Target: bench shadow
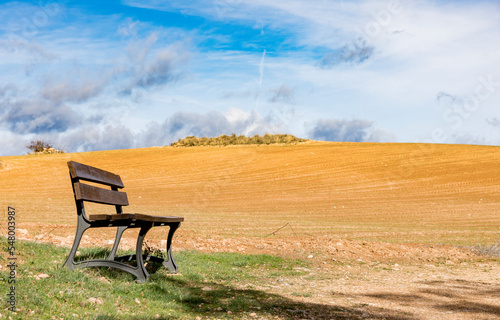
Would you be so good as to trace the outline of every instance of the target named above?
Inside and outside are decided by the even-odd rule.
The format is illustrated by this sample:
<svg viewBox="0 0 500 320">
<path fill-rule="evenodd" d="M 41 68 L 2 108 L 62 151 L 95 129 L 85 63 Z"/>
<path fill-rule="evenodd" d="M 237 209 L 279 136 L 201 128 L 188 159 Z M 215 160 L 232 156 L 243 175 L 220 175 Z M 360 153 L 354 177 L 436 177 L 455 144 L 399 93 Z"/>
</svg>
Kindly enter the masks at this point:
<svg viewBox="0 0 500 320">
<path fill-rule="evenodd" d="M 472 318 L 479 315 L 496 316 L 500 314 L 500 305 L 477 302 L 476 298 L 492 298 L 500 295 L 500 284 L 460 280 L 419 281 L 414 283 L 419 285 L 405 294 L 399 294 L 388 292 L 350 295 L 340 294 L 346 298 L 351 298 L 353 302 L 359 299 L 359 303 L 351 302 L 347 308 L 344 304 L 335 304 L 334 292 L 332 296 L 332 303 L 324 304 L 290 298 L 286 296 L 252 288 L 240 288 L 225 284 L 192 279 L 176 276 L 170 276 L 160 273 L 152 278 L 149 283 L 145 284 L 144 290 L 150 291 L 156 299 L 155 303 L 163 303 L 171 301 L 180 302 L 182 310 L 203 318 L 239 318 L 271 319 L 276 317 L 283 319 L 368 319 L 407 320 L 419 319 L 416 314 L 401 311 L 396 307 L 387 308 L 366 303 L 366 298 L 388 301 L 393 305 L 419 307 L 444 312 L 461 313 Z M 124 272 L 110 268 L 98 268 L 103 275 L 107 278 L 123 281 L 126 274 L 132 282 L 135 277 Z M 105 256 L 110 250 L 101 249 L 79 255 L 79 259 L 91 259 L 97 257 Z M 172 319 L 177 317 L 161 317 L 140 315 L 136 317 L 126 317 L 130 319 Z M 95 319 L 120 319 L 109 315 L 100 315 Z M 150 272 L 152 276 L 161 265 Z"/>
<path fill-rule="evenodd" d="M 219 283 L 187 280 L 177 276 L 169 276 L 166 280 L 158 281 L 154 280 L 144 285 L 144 289 L 157 296 L 155 303 L 164 303 L 172 301 L 180 302 L 182 311 L 203 319 L 279 319 L 304 320 L 308 319 L 321 320 L 353 320 L 358 319 L 413 320 L 418 319 L 411 314 L 399 311 L 361 304 L 350 307 L 294 300 L 281 295 L 254 289 L 243 289 Z M 126 315 L 126 319 L 141 320 L 160 320 L 185 318 L 178 315 L 167 316 L 149 315 L 140 315 L 134 316 Z M 121 316 L 101 314 L 96 316 L 95 320 L 120 320 Z M 123 281 L 124 273 L 116 272 L 109 270 L 107 276 L 114 276 Z"/>
<path fill-rule="evenodd" d="M 281 295 L 255 289 L 243 289 L 212 282 L 199 282 L 187 281 L 181 278 L 170 277 L 167 282 L 182 290 L 182 296 L 178 296 L 185 310 L 198 315 L 202 318 L 208 316 L 218 318 L 230 317 L 239 318 L 253 317 L 258 319 L 278 317 L 288 319 L 372 319 L 405 320 L 415 319 L 412 315 L 388 309 L 376 308 L 361 304 L 351 308 L 342 306 L 299 301 L 291 299 Z M 160 283 L 152 283 L 150 289 L 163 296 L 167 293 Z"/>
<path fill-rule="evenodd" d="M 472 300 L 479 297 L 488 298 L 493 298 L 500 295 L 500 285 L 488 283 L 462 280 L 448 280 L 444 281 L 422 281 L 417 283 L 427 287 L 418 289 L 411 293 L 407 294 L 380 293 L 368 294 L 363 296 L 373 298 L 394 302 L 401 305 L 412 305 L 425 304 L 429 307 L 441 311 L 459 312 L 467 314 L 472 317 L 472 314 L 494 315 L 496 316 L 500 315 L 500 305 L 476 302 Z"/>
</svg>

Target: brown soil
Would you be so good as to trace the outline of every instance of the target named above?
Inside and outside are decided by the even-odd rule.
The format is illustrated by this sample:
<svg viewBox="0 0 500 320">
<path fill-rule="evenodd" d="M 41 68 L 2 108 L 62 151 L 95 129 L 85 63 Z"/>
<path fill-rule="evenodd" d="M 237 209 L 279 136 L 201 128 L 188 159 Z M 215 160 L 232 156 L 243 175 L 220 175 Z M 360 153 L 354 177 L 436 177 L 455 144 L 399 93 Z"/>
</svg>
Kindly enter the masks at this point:
<svg viewBox="0 0 500 320">
<path fill-rule="evenodd" d="M 304 302 L 317 304 L 323 315 L 314 318 L 328 319 L 335 317 L 377 319 L 500 319 L 500 263 L 498 258 L 479 256 L 465 247 L 480 244 L 484 246 L 497 242 L 500 234 L 500 148 L 480 146 L 389 144 L 307 143 L 294 146 L 161 148 L 0 158 L 0 207 L 4 216 L 8 206 L 16 207 L 19 238 L 70 246 L 74 235 L 76 218 L 66 161 L 73 160 L 110 170 L 122 176 L 131 205 L 128 211 L 183 216 L 187 219 L 174 237 L 174 250 L 191 249 L 208 252 L 225 251 L 251 254 L 263 253 L 309 260 L 311 265 L 300 278 L 284 279 L 256 288 Z M 83 246 L 111 244 L 112 230 L 90 230 L 82 242 Z M 164 236 L 160 229 L 148 235 L 150 244 L 159 245 Z M 121 247 L 130 249 L 134 244 L 134 235 L 127 233 Z M 87 206 L 88 212 L 104 212 L 97 206 Z M 307 320 L 313 317 L 305 311 L 300 316 Z"/>
</svg>

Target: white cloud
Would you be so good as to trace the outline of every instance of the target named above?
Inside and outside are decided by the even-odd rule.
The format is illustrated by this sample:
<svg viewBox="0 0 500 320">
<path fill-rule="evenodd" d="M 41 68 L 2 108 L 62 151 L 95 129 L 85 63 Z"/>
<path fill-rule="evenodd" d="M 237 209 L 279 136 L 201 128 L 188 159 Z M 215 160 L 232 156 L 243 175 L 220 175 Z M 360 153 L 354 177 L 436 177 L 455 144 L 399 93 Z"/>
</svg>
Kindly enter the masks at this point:
<svg viewBox="0 0 500 320">
<path fill-rule="evenodd" d="M 270 92 L 271 96 L 269 97 L 268 101 L 274 103 L 293 103 L 295 99 L 294 96 L 295 94 L 294 89 L 286 85 L 283 84 L 278 87 L 274 89 L 271 89 Z"/>
<path fill-rule="evenodd" d="M 71 131 L 66 134 L 59 136 L 57 140 L 59 144 L 65 146 L 65 150 L 71 152 L 79 152 L 103 150 L 127 149 L 132 148 L 135 146 L 134 136 L 130 129 L 118 123 L 113 125 L 107 125 L 102 128 L 88 125 Z"/>
<path fill-rule="evenodd" d="M 12 103 L 1 103 L 7 112 L 4 117 L 0 119 L 0 123 L 2 123 L 13 132 L 21 134 L 37 134 L 51 132 L 63 132 L 75 125 L 78 125 L 80 121 L 79 115 L 71 108 L 63 104 L 27 99 L 20 99 Z"/>
<path fill-rule="evenodd" d="M 140 23 L 139 21 L 135 21 L 129 18 L 126 21 L 119 26 L 117 32 L 119 35 L 126 36 L 136 36 L 138 31 L 138 28 Z"/>
<path fill-rule="evenodd" d="M 213 111 L 205 113 L 177 112 L 160 124 L 156 122 L 150 124 L 148 129 L 142 132 L 138 136 L 138 146 L 165 145 L 184 137 L 193 135 L 199 137 L 215 137 L 224 134 L 229 135 L 233 133 L 239 135 L 243 134 L 249 136 L 257 134 L 276 133 L 281 133 L 283 129 L 277 121 L 270 117 L 263 117 L 255 111 L 249 112 L 235 108 L 230 108 L 224 113 Z"/>
<path fill-rule="evenodd" d="M 383 130 L 374 128 L 373 122 L 363 119 L 354 120 L 336 119 L 323 119 L 316 122 L 309 133 L 311 139 L 325 141 L 337 141 L 360 142 L 384 142 L 391 141 L 395 138 L 391 134 Z"/>
<path fill-rule="evenodd" d="M 227 5 L 226 18 L 245 24 L 255 25 L 256 21 L 265 21 L 267 28 L 274 28 L 289 34 L 290 40 L 305 47 L 306 52 L 322 46 L 333 51 L 323 57 L 328 61 L 335 57 L 345 61 L 362 61 L 373 56 L 371 64 L 354 70 L 354 74 L 347 75 L 349 81 L 345 81 L 345 73 L 352 72 L 352 66 L 334 71 L 346 71 L 339 75 L 332 72 L 331 79 L 325 79 L 318 70 L 311 77 L 319 76 L 320 82 L 337 87 L 362 87 L 369 92 L 380 92 L 380 96 L 392 95 L 417 84 L 425 95 L 438 92 L 452 86 L 458 91 L 465 90 L 480 74 L 490 70 L 492 65 L 500 63 L 500 34 L 496 32 L 500 27 L 500 9 L 497 4 L 469 2 L 439 4 L 434 1 L 361 1 L 350 2 L 328 1 L 313 2 L 301 0 L 285 1 L 242 0 L 238 1 L 150 1 L 127 1 L 128 4 L 168 11 L 178 9 L 191 14 L 215 18 L 217 9 Z M 282 57 L 283 61 L 290 64 L 296 61 Z"/>
<path fill-rule="evenodd" d="M 29 150 L 25 147 L 29 144 L 29 140 L 24 136 L 7 131 L 0 131 L 0 147 L 1 145 L 0 155 L 8 156 L 11 155 L 19 155 L 26 154 Z"/>
</svg>

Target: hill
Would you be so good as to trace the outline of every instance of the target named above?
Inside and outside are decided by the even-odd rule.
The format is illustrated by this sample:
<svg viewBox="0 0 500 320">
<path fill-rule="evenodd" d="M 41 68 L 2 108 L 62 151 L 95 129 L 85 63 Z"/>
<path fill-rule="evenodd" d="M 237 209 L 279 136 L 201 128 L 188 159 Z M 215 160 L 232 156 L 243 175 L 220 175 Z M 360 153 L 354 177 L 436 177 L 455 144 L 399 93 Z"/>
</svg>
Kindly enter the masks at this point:
<svg viewBox="0 0 500 320">
<path fill-rule="evenodd" d="M 262 237 L 274 234 L 293 237 L 330 236 L 352 239 L 404 242 L 437 242 L 459 244 L 490 243 L 498 239 L 500 213 L 500 148 L 490 146 L 412 144 L 306 142 L 295 145 L 233 146 L 225 148 L 204 147 L 182 148 L 170 147 L 79 153 L 35 155 L 0 158 L 0 206 L 5 215 L 8 206 L 16 207 L 20 227 L 32 234 L 48 230 L 62 237 L 73 236 L 76 222 L 73 197 L 66 162 L 72 160 L 109 170 L 121 175 L 131 204 L 126 211 L 159 214 L 183 215 L 186 220 L 181 229 L 184 235 L 233 237 Z M 103 212 L 94 206 L 89 206 L 88 212 Z"/>
</svg>

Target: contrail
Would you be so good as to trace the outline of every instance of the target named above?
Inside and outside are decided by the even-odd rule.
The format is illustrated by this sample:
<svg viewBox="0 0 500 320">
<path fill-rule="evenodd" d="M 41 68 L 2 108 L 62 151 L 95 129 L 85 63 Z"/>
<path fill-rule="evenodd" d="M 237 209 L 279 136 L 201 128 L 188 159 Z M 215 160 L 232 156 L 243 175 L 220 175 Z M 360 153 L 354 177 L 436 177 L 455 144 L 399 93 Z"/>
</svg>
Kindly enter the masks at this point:
<svg viewBox="0 0 500 320">
<path fill-rule="evenodd" d="M 266 52 L 266 50 L 264 49 L 261 60 L 259 68 L 260 76 L 259 85 L 261 86 L 263 78 L 264 65 L 264 61 Z"/>
<path fill-rule="evenodd" d="M 265 58 L 266 50 L 264 49 L 260 63 L 259 68 L 260 78 L 258 84 L 259 82 L 259 86 L 257 98 L 255 108 L 256 110 L 260 101 L 260 97 L 262 84 L 264 73 L 264 62 Z"/>
</svg>

